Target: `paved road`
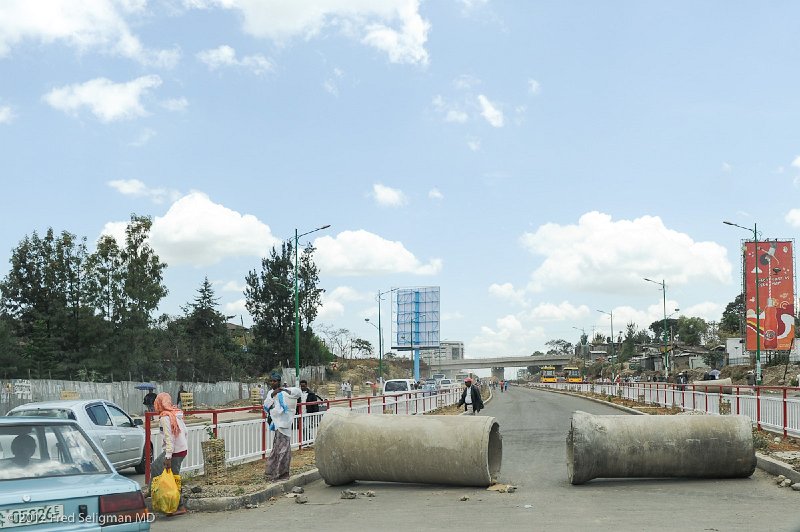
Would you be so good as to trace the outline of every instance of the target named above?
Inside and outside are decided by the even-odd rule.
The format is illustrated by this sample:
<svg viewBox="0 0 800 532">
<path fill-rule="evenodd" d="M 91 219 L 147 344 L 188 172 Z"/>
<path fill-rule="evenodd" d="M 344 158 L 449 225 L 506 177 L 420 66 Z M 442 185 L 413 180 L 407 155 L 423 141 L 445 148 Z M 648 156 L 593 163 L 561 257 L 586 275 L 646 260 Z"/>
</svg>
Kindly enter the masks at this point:
<svg viewBox="0 0 800 532">
<path fill-rule="evenodd" d="M 496 394 L 483 413 L 496 417 L 500 421 L 504 450 L 501 481 L 519 486 L 517 493 L 504 494 L 472 488 L 382 483 L 359 483 L 351 488 L 359 491 L 374 490 L 377 497 L 346 500 L 339 499 L 341 488 L 327 487 L 321 480 L 306 487 L 309 504 L 297 505 L 290 499 L 281 499 L 256 509 L 214 514 L 195 514 L 160 520 L 152 526 L 155 531 L 243 529 L 270 526 L 289 527 L 294 530 L 421 530 L 464 529 L 531 530 L 700 531 L 800 530 L 799 493 L 777 487 L 770 476 L 758 471 L 749 479 L 717 480 L 642 480 L 634 479 L 596 480 L 579 487 L 568 484 L 565 460 L 565 440 L 571 412 L 578 409 L 597 414 L 623 415 L 618 410 L 582 399 L 541 391 L 514 388 L 506 393 Z M 458 500 L 465 495 L 471 498 L 466 503 Z"/>
</svg>

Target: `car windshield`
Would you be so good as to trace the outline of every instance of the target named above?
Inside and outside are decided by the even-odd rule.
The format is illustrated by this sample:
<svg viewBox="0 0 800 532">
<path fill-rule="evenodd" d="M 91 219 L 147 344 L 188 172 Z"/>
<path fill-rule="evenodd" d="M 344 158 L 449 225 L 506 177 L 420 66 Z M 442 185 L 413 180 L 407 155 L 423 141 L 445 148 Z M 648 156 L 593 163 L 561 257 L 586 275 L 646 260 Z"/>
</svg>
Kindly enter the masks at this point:
<svg viewBox="0 0 800 532">
<path fill-rule="evenodd" d="M 45 408 L 43 409 L 28 409 L 16 410 L 8 413 L 7 415 L 13 417 L 39 417 L 54 418 L 76 420 L 74 413 L 70 409 L 54 408 Z"/>
<path fill-rule="evenodd" d="M 408 391 L 408 384 L 404 381 L 386 381 L 385 391 Z"/>
<path fill-rule="evenodd" d="M 14 480 L 30 478 L 57 477 L 87 474 L 110 473 L 109 467 L 83 434 L 75 427 L 67 425 L 46 425 L 22 424 L 20 425 L 0 425 L 0 481 Z"/>
</svg>

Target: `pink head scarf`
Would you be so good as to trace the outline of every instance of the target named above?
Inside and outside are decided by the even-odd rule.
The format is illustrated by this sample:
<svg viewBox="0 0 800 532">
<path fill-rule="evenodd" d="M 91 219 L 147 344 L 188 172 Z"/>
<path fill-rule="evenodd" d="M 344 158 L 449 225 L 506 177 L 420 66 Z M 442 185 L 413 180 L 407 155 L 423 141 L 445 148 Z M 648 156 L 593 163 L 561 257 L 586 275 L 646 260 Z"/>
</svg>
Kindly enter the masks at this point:
<svg viewBox="0 0 800 532">
<path fill-rule="evenodd" d="M 173 436 L 177 436 L 181 431 L 177 418 L 177 414 L 182 414 L 181 410 L 173 404 L 170 394 L 166 392 L 160 392 L 157 396 L 154 402 L 154 410 L 161 417 L 168 416 L 170 420 L 170 427 Z"/>
</svg>

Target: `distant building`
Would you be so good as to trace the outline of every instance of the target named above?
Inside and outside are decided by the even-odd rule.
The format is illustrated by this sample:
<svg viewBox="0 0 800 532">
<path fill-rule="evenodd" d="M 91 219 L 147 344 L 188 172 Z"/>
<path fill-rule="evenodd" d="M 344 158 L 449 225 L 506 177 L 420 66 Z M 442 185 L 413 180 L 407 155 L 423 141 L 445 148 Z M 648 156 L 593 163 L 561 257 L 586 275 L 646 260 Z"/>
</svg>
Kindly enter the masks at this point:
<svg viewBox="0 0 800 532">
<path fill-rule="evenodd" d="M 420 360 L 427 364 L 431 368 L 436 369 L 438 361 L 453 360 L 463 360 L 465 357 L 464 343 L 460 341 L 441 341 L 439 348 L 423 349 L 420 350 Z"/>
</svg>

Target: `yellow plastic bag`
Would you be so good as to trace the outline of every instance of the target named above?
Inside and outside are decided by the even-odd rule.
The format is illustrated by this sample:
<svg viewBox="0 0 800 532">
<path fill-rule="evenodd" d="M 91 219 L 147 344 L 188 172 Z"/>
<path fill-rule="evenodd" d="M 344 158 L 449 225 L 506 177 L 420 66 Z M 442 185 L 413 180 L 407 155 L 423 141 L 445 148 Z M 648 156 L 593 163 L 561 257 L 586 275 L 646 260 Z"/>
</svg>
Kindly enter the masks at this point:
<svg viewBox="0 0 800 532">
<path fill-rule="evenodd" d="M 162 474 L 152 479 L 151 488 L 152 505 L 153 509 L 166 514 L 172 514 L 177 510 L 180 500 L 180 490 L 176 483 L 175 477 L 170 469 L 165 469 Z"/>
</svg>

